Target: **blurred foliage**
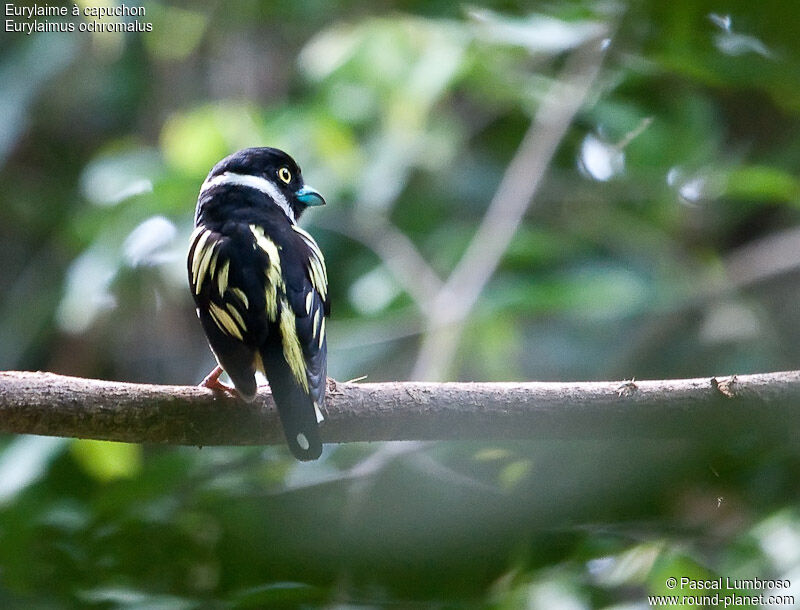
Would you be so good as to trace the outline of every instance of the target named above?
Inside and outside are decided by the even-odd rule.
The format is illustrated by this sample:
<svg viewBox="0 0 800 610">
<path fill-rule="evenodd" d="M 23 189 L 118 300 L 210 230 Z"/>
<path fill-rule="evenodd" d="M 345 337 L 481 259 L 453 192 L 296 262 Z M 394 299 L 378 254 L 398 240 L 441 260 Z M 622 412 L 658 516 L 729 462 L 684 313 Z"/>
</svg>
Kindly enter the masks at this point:
<svg viewBox="0 0 800 610">
<path fill-rule="evenodd" d="M 453 378 L 491 380 L 664 378 L 800 368 L 800 181 L 800 54 L 795 5 L 785 2 L 487 2 L 479 6 L 437 1 L 245 1 L 145 4 L 152 34 L 6 34 L 0 40 L 0 314 L 0 366 L 133 381 L 195 384 L 212 365 L 186 286 L 184 259 L 198 186 L 216 160 L 245 145 L 274 145 L 288 150 L 331 204 L 304 219 L 327 255 L 332 294 L 330 372 L 335 378 L 405 379 L 413 368 L 425 313 L 362 234 L 398 229 L 445 280 L 472 237 L 539 104 L 576 48 L 603 31 L 611 32 L 600 78 L 562 143 L 528 214 L 464 329 Z M 5 438 L 0 445 L 0 603 L 3 607 L 200 608 L 417 605 L 506 608 L 646 608 L 646 594 L 667 594 L 666 577 L 787 578 L 800 601 L 800 514 L 797 503 L 800 450 L 744 430 L 740 437 L 697 444 L 673 441 L 331 445 L 318 463 L 297 465 L 283 448 L 160 448 L 33 437 Z"/>
</svg>

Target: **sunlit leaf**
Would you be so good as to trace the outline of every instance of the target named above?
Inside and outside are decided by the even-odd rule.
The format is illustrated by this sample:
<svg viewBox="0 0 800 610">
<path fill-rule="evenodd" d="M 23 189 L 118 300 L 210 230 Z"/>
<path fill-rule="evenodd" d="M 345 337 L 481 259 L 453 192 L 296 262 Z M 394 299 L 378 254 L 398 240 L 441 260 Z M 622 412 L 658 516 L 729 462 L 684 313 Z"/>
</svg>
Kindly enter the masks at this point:
<svg viewBox="0 0 800 610">
<path fill-rule="evenodd" d="M 88 329 L 99 314 L 115 307 L 117 302 L 109 290 L 110 284 L 118 269 L 116 253 L 110 252 L 105 248 L 99 248 L 88 250 L 71 263 L 66 280 L 64 294 L 59 305 L 56 318 L 59 325 L 66 332 L 79 333 Z"/>
<path fill-rule="evenodd" d="M 173 254 L 165 249 L 173 244 L 177 231 L 174 224 L 162 216 L 155 216 L 146 220 L 134 229 L 128 236 L 123 244 L 124 254 L 129 264 L 134 267 L 141 265 L 155 265 L 174 259 Z"/>
<path fill-rule="evenodd" d="M 485 9 L 472 9 L 469 16 L 475 20 L 479 34 L 494 42 L 522 46 L 533 52 L 558 53 L 572 48 L 592 39 L 605 35 L 607 30 L 603 23 L 585 20 L 566 21 L 543 14 L 536 14 L 523 18 L 509 18 Z"/>
<path fill-rule="evenodd" d="M 500 472 L 499 481 L 501 485 L 504 489 L 512 489 L 524 479 L 531 471 L 532 465 L 529 460 L 516 460 L 504 466 Z"/>
<path fill-rule="evenodd" d="M 209 21 L 209 17 L 201 12 L 164 4 L 153 3 L 148 6 L 147 21 L 152 23 L 152 30 L 143 34 L 142 38 L 148 51 L 157 57 L 169 60 L 180 60 L 185 58 L 195 51 L 202 38 Z"/>
<path fill-rule="evenodd" d="M 186 113 L 174 114 L 165 122 L 161 135 L 161 149 L 168 163 L 176 169 L 189 174 L 203 177 L 216 162 L 237 149 L 265 144 L 265 140 L 257 126 L 254 107 L 246 104 L 227 103 L 203 106 Z"/>
<path fill-rule="evenodd" d="M 141 471 L 142 456 L 141 446 L 130 443 L 120 443 L 80 439 L 75 441 L 71 447 L 71 454 L 86 472 L 100 481 L 105 482 L 134 477 Z"/>
<path fill-rule="evenodd" d="M 138 148 L 131 150 L 111 153 L 97 158 L 86 167 L 81 178 L 82 192 L 90 201 L 98 205 L 115 205 L 131 196 L 152 191 L 154 181 L 162 171 L 160 161 L 155 151 Z"/>
<path fill-rule="evenodd" d="M 734 168 L 727 176 L 725 187 L 725 193 L 729 196 L 740 199 L 751 199 L 757 201 L 769 201 L 800 202 L 800 186 L 796 177 L 790 173 L 776 167 L 762 166 L 747 166 Z"/>
</svg>

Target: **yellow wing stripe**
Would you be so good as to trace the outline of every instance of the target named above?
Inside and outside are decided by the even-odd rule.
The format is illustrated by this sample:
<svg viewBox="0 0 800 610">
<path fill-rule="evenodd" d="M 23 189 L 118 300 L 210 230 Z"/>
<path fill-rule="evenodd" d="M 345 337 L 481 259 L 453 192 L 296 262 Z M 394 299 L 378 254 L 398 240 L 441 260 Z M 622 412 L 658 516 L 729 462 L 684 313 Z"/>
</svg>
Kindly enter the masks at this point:
<svg viewBox="0 0 800 610">
<path fill-rule="evenodd" d="M 209 231 L 202 229 L 194 243 L 194 248 L 192 254 L 192 282 L 196 287 L 197 283 L 198 273 L 200 264 L 204 251 L 205 243 L 210 235 Z"/>
<path fill-rule="evenodd" d="M 295 321 L 295 316 L 285 299 L 281 300 L 280 328 L 284 357 L 288 364 L 296 380 L 306 393 L 310 392 L 306 374 L 305 361 L 299 339 L 297 333 Z"/>
<path fill-rule="evenodd" d="M 208 272 L 208 269 L 216 244 L 212 243 L 206 245 L 203 250 L 202 257 L 198 266 L 198 275 L 196 289 L 196 293 L 199 294 Z"/>
<path fill-rule="evenodd" d="M 295 224 L 291 227 L 301 236 L 311 249 L 313 253 L 318 260 L 322 262 L 323 271 L 325 269 L 324 258 L 320 249 L 318 245 L 312 236 L 298 225 Z M 327 275 L 326 278 L 327 281 Z"/>
<path fill-rule="evenodd" d="M 195 243 L 200 235 L 202 233 L 206 231 L 206 229 L 202 224 L 195 227 L 195 228 L 190 236 L 190 249 L 194 247 Z"/>
<path fill-rule="evenodd" d="M 327 293 L 327 272 L 324 258 L 319 247 L 311 235 L 298 226 L 293 224 L 292 229 L 296 231 L 303 239 L 311 251 L 311 256 L 309 260 L 309 276 L 314 287 L 324 301 Z"/>
<path fill-rule="evenodd" d="M 229 261 L 226 260 L 221 267 L 217 276 L 217 287 L 220 297 L 223 297 L 228 287 L 228 278 L 230 265 Z"/>
<path fill-rule="evenodd" d="M 212 302 L 209 305 L 209 312 L 217 326 L 225 333 L 238 339 L 243 340 L 242 334 L 232 317 L 224 310 Z"/>
<path fill-rule="evenodd" d="M 249 301 L 244 291 L 239 288 L 235 287 L 231 289 L 232 292 L 239 300 L 244 306 L 245 310 L 249 308 Z"/>
<path fill-rule="evenodd" d="M 327 286 L 326 274 L 324 268 L 316 258 L 312 257 L 309 261 L 309 273 L 312 284 L 323 300 L 326 298 Z"/>
<path fill-rule="evenodd" d="M 277 315 L 277 292 L 274 285 L 268 283 L 265 289 L 265 301 L 266 305 L 265 308 L 268 319 L 273 322 L 276 321 Z"/>
<path fill-rule="evenodd" d="M 231 302 L 226 304 L 227 309 L 230 314 L 232 318 L 234 318 L 236 322 L 241 329 L 246 331 L 246 326 L 244 321 L 239 311 L 235 307 Z"/>
<path fill-rule="evenodd" d="M 275 321 L 277 317 L 278 303 L 278 289 L 280 286 L 281 291 L 285 291 L 285 286 L 282 275 L 282 270 L 278 246 L 269 238 L 265 234 L 264 230 L 260 227 L 256 225 L 248 225 L 255 239 L 255 245 L 267 254 L 269 262 L 265 270 L 265 275 L 267 280 L 265 289 L 266 311 L 269 320 Z"/>
<path fill-rule="evenodd" d="M 209 276 L 213 278 L 216 272 L 216 266 L 218 261 L 219 249 L 215 248 L 209 264 L 208 271 Z"/>
</svg>

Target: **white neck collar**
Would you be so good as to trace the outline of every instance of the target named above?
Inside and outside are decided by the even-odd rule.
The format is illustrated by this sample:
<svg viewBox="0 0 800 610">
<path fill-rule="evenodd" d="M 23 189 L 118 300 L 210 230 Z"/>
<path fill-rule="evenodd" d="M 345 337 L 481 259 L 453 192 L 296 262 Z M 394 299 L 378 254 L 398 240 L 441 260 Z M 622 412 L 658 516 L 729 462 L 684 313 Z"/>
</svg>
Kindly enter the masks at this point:
<svg viewBox="0 0 800 610">
<path fill-rule="evenodd" d="M 242 186 L 255 189 L 271 198 L 274 203 L 280 207 L 292 223 L 296 223 L 295 215 L 284 194 L 280 192 L 274 183 L 262 177 L 228 172 L 224 172 L 205 181 L 201 188 L 201 195 L 208 190 L 223 185 Z"/>
</svg>

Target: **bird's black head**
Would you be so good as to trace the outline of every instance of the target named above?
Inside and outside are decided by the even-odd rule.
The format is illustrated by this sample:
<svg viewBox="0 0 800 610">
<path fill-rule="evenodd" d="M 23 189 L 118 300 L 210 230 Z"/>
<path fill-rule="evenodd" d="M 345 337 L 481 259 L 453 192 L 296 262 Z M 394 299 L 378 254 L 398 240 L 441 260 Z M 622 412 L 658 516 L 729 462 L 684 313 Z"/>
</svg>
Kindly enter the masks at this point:
<svg viewBox="0 0 800 610">
<path fill-rule="evenodd" d="M 308 207 L 326 204 L 324 198 L 314 189 L 304 183 L 300 168 L 291 156 L 279 149 L 267 147 L 243 149 L 223 159 L 214 166 L 205 181 L 201 193 L 201 202 L 205 191 L 224 186 L 230 188 L 247 187 L 256 189 L 270 197 L 293 220 L 297 220 Z"/>
</svg>

